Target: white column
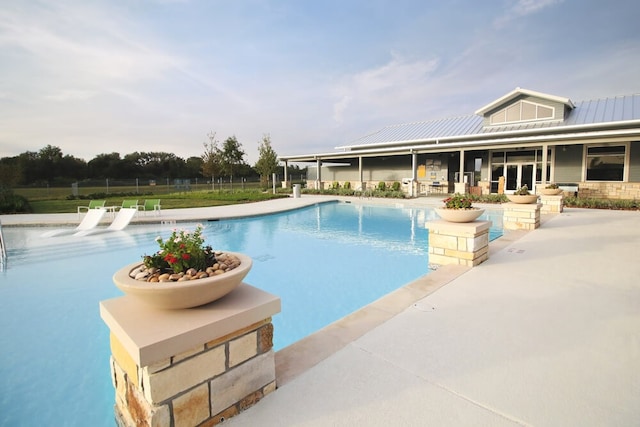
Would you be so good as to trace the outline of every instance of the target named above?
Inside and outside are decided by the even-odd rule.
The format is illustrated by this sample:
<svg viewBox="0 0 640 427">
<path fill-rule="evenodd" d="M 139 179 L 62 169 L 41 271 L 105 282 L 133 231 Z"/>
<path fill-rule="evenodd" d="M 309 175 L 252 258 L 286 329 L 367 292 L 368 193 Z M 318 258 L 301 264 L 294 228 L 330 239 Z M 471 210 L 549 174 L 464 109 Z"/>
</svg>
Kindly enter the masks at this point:
<svg viewBox="0 0 640 427">
<path fill-rule="evenodd" d="M 410 186 L 410 190 L 409 195 L 414 198 L 415 194 L 414 189 L 415 189 L 417 180 L 417 154 L 418 153 L 412 152 L 412 180 Z"/>
<path fill-rule="evenodd" d="M 542 148 L 542 166 L 541 183 L 543 186 L 543 188 L 549 177 L 547 175 L 548 150 L 548 145 L 543 143 Z"/>
<path fill-rule="evenodd" d="M 284 181 L 287 182 L 288 180 L 288 162 L 286 159 L 284 162 Z"/>
<path fill-rule="evenodd" d="M 359 159 L 359 179 L 360 185 L 361 190 L 364 190 L 363 173 L 363 160 L 362 156 L 359 156 L 358 161 Z"/>
<path fill-rule="evenodd" d="M 460 159 L 459 172 L 460 170 L 459 177 L 459 183 L 464 183 L 464 165 L 465 155 L 464 157 L 465 152 L 464 150 L 460 150 Z"/>
<path fill-rule="evenodd" d="M 318 158 L 316 162 L 317 172 L 317 180 L 316 189 L 321 189 L 321 184 L 322 180 L 321 175 L 321 160 L 319 159 Z"/>
</svg>

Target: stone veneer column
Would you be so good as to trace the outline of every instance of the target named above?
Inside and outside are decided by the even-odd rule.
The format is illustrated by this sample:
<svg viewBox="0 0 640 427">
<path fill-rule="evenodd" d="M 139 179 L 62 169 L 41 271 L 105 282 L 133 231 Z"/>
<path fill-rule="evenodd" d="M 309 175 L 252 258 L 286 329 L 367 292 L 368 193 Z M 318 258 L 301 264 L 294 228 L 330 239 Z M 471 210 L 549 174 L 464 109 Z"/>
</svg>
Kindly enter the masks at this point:
<svg viewBox="0 0 640 427">
<path fill-rule="evenodd" d="M 197 308 L 178 310 L 165 310 L 155 309 L 126 296 L 100 302 L 101 317 L 110 328 L 111 360 L 111 373 L 115 392 L 115 405 L 116 421 L 119 426 L 213 426 L 255 404 L 265 395 L 275 390 L 275 364 L 272 346 L 273 328 L 270 317 L 280 311 L 280 298 L 243 283 L 232 292 L 218 301 Z"/>
<path fill-rule="evenodd" d="M 511 203 L 502 203 L 503 211 L 503 228 L 510 230 L 534 230 L 540 226 L 540 213 L 542 204 L 538 203 L 525 204 Z"/>
<path fill-rule="evenodd" d="M 455 264 L 473 267 L 487 260 L 488 256 L 489 230 L 491 225 L 491 221 L 475 221 L 468 223 L 455 223 L 442 220 L 428 221 L 425 226 L 429 229 L 429 263 L 435 265 L 442 265 Z"/>
<path fill-rule="evenodd" d="M 541 213 L 562 213 L 564 204 L 564 197 L 561 193 L 560 195 L 540 195 L 541 205 L 542 203 Z"/>
</svg>

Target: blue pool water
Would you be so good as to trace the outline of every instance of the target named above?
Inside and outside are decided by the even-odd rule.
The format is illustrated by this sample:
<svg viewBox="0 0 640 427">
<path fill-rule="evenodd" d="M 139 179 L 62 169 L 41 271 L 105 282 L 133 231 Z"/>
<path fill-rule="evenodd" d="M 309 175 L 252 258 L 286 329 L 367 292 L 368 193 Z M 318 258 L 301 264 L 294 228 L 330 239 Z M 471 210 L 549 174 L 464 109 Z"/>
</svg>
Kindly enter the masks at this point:
<svg viewBox="0 0 640 427">
<path fill-rule="evenodd" d="M 110 279 L 117 269 L 157 250 L 155 236 L 168 237 L 173 227 L 193 229 L 197 223 L 181 223 L 177 225 L 151 225 L 131 226 L 126 231 L 80 238 L 69 236 L 42 238 L 43 228 L 3 228 L 9 256 L 5 270 L 0 277 L 0 426 L 56 425 L 60 426 L 101 425 L 112 427 L 114 394 L 110 379 L 108 330 L 99 316 L 98 301 L 122 295 Z M 285 213 L 244 219 L 203 222 L 206 242 L 216 248 L 245 253 L 253 258 L 254 266 L 244 281 L 281 297 L 282 313 L 274 316 L 274 347 L 277 351 L 428 272 L 426 221 L 436 217 L 429 209 L 375 207 L 344 203 L 328 203 Z M 496 226 L 492 231 L 492 239 L 500 234 L 501 216 L 488 213 Z"/>
</svg>

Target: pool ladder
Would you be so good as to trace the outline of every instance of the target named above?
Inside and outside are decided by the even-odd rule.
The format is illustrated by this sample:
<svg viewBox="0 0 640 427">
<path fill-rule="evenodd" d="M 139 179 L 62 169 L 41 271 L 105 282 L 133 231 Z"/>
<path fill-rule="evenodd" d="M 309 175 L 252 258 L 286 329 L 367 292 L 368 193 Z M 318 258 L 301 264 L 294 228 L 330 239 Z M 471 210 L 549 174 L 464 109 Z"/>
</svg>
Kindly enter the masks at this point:
<svg viewBox="0 0 640 427">
<path fill-rule="evenodd" d="M 3 271 L 6 260 L 7 257 L 5 244 L 2 229 L 2 225 L 0 220 L 0 271 Z"/>
</svg>

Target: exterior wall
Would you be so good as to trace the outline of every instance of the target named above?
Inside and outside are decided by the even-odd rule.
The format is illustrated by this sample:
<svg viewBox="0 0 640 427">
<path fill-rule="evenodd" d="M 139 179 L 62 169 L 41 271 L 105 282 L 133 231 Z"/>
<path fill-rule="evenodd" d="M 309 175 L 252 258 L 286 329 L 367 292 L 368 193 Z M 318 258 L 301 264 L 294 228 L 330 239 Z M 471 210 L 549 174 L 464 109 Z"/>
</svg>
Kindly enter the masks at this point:
<svg viewBox="0 0 640 427">
<path fill-rule="evenodd" d="M 630 144 L 629 180 L 629 182 L 640 183 L 640 141 L 632 141 Z"/>
<path fill-rule="evenodd" d="M 582 179 L 583 153 L 583 145 L 572 145 L 570 146 L 557 146 L 555 150 L 554 181 L 557 183 L 579 183 Z"/>
</svg>

